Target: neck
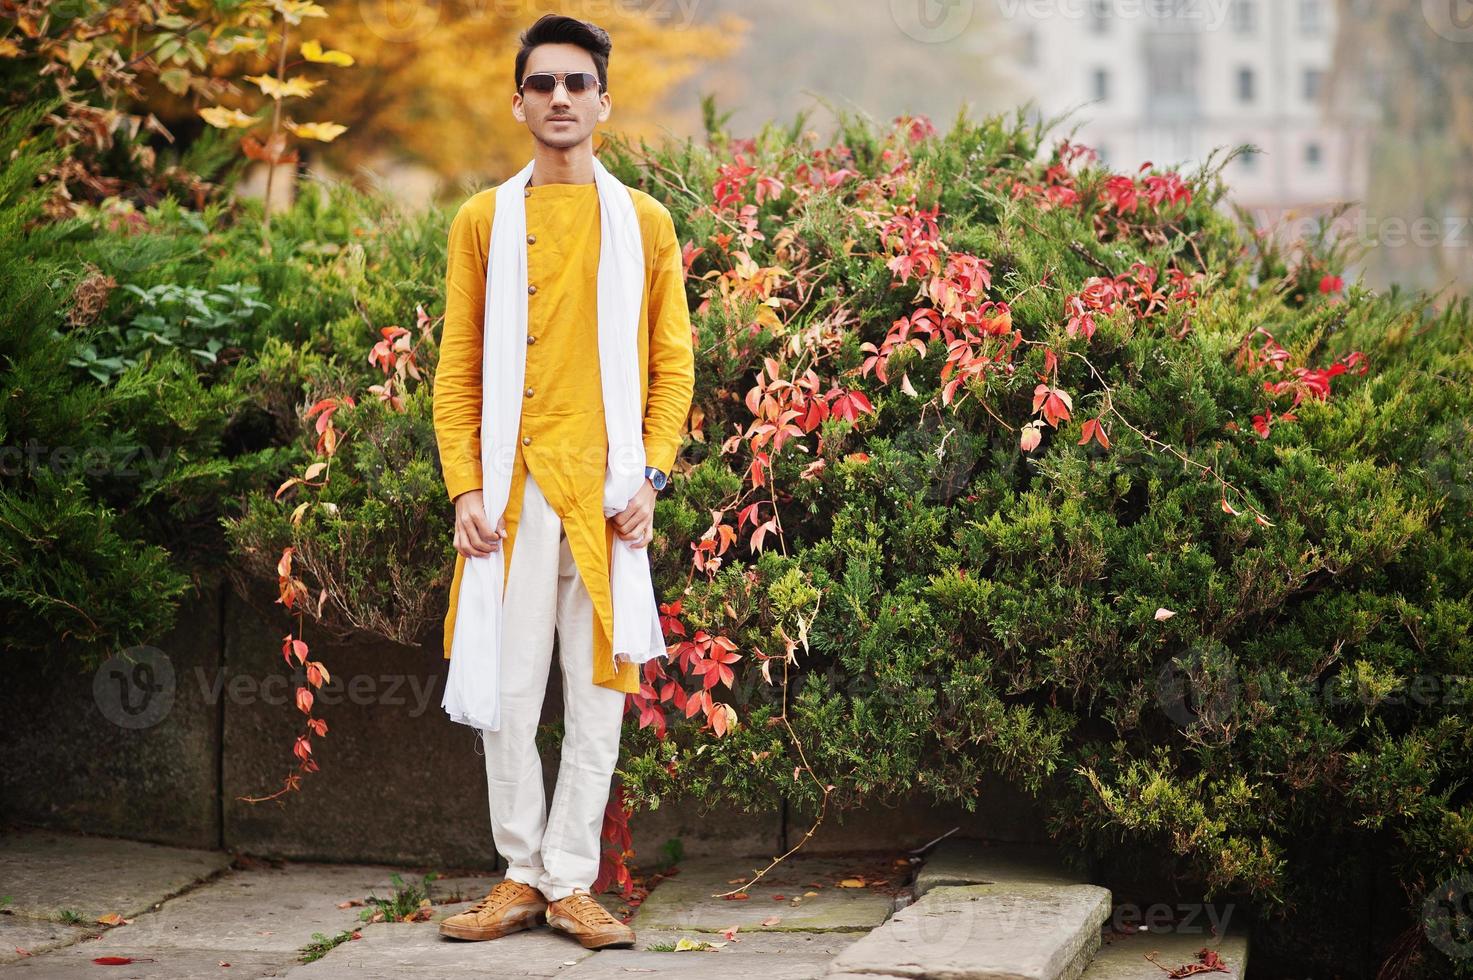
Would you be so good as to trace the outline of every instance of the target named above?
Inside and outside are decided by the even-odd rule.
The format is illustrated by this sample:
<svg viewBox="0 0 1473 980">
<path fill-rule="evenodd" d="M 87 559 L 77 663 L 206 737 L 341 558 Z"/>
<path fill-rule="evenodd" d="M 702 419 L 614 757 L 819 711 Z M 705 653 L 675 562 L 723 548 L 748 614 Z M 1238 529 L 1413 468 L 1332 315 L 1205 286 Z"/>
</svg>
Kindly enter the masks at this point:
<svg viewBox="0 0 1473 980">
<path fill-rule="evenodd" d="M 577 184 L 594 184 L 595 178 L 591 141 L 581 147 L 564 150 L 539 146 L 534 154 L 533 171 L 528 180 L 530 186 L 552 183 Z"/>
</svg>

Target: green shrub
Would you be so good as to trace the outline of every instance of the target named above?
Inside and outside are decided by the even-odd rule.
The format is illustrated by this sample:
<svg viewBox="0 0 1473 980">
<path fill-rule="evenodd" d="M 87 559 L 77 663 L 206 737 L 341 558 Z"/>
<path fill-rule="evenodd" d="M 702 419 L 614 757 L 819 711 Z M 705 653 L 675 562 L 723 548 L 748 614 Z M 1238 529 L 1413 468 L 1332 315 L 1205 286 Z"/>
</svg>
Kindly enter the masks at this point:
<svg viewBox="0 0 1473 980">
<path fill-rule="evenodd" d="M 600 156 L 624 180 L 663 200 L 692 251 L 688 280 L 697 346 L 696 416 L 650 552 L 671 617 L 672 658 L 650 665 L 621 766 L 623 790 L 646 809 L 681 796 L 749 812 L 784 801 L 800 813 L 917 796 L 985 808 L 984 780 L 996 774 L 1039 796 L 1058 838 L 1108 856 L 1163 855 L 1210 895 L 1249 903 L 1277 925 L 1265 948 L 1293 971 L 1342 971 L 1352 923 L 1322 903 L 1377 874 L 1400 884 L 1373 953 L 1415 976 L 1473 975 L 1429 941 L 1424 906 L 1473 869 L 1468 678 L 1473 675 L 1472 348 L 1469 305 L 1339 286 L 1347 247 L 1329 236 L 1288 254 L 1243 231 L 1222 203 L 1221 160 L 1190 173 L 1113 174 L 1043 128 L 998 116 L 935 133 L 920 119 L 885 128 L 847 118 L 829 146 L 794 126 L 740 142 L 714 131 L 707 145 L 606 146 Z M 126 592 L 168 595 L 159 547 L 188 567 L 209 562 L 169 535 L 175 516 L 222 521 L 237 582 L 275 582 L 277 557 L 292 546 L 313 599 L 328 591 L 319 626 L 428 644 L 432 656 L 454 554 L 429 412 L 434 316 L 443 282 L 444 211 L 417 216 L 339 185 L 273 218 L 271 252 L 260 251 L 254 222 L 156 209 L 125 243 L 99 226 L 53 245 L 79 282 L 86 262 L 146 293 L 162 284 L 254 287 L 267 307 L 229 327 L 236 350 L 209 366 L 170 348 L 102 384 L 80 383 L 70 331 L 25 333 L 39 360 L 6 356 L 5 443 L 61 431 L 103 444 L 123 431 L 141 445 L 189 445 L 189 457 L 157 479 L 74 481 L 74 498 L 117 513 L 62 582 L 41 556 L 88 512 L 57 510 L 57 484 L 5 478 L 1 513 L 35 510 L 37 531 L 7 559 L 37 597 L 87 596 L 110 547 L 134 563 L 92 615 L 98 639 L 142 631 Z M 420 374 L 373 393 L 386 377 L 368 358 L 388 326 L 405 329 Z M 323 460 L 313 407 L 327 401 L 338 443 L 311 486 L 278 487 Z M 95 322 L 135 322 L 139 295 L 119 289 Z M 923 329 L 947 298 L 936 282 L 963 289 L 944 334 Z M 67 306 L 53 295 L 32 319 L 57 324 Z M 32 625 L 22 639 L 40 649 L 48 630 Z"/>
</svg>

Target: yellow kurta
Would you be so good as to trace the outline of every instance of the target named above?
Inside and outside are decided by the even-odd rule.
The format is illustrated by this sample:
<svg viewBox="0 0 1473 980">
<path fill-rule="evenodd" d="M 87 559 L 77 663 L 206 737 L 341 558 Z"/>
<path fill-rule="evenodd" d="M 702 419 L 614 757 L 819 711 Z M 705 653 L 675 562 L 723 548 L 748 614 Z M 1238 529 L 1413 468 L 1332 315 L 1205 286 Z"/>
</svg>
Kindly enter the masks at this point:
<svg viewBox="0 0 1473 980">
<path fill-rule="evenodd" d="M 597 275 L 601 237 L 596 183 L 529 184 L 525 198 L 529 295 L 526 369 L 520 428 L 505 517 L 508 535 L 502 547 L 508 578 L 526 475 L 529 468 L 564 526 L 569 545 L 594 607 L 594 683 L 631 694 L 639 689 L 639 666 L 613 662 L 610 563 L 616 533 L 613 522 L 603 516 L 602 494 L 607 448 L 597 341 Z M 487 256 L 496 197 L 494 186 L 474 194 L 459 207 L 449 231 L 444 325 L 434 386 L 433 417 L 444 478 L 450 498 L 483 486 L 480 439 L 483 329 Z M 692 399 L 694 382 L 693 346 L 680 246 L 668 208 L 644 191 L 629 188 L 643 235 L 645 283 L 639 338 L 643 440 L 647 463 L 671 474 Z M 465 557 L 457 554 L 444 630 L 444 657 L 449 659 Z"/>
</svg>

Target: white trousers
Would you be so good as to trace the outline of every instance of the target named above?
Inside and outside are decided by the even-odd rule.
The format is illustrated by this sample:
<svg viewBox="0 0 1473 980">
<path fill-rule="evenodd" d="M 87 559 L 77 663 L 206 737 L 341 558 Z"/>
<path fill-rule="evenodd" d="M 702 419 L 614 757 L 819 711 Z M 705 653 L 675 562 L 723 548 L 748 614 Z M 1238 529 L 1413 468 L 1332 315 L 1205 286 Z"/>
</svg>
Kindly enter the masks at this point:
<svg viewBox="0 0 1473 980">
<path fill-rule="evenodd" d="M 592 683 L 593 607 L 558 517 L 528 470 L 506 584 L 501 669 L 501 730 L 482 729 L 494 843 L 508 865 L 505 877 L 537 887 L 550 900 L 562 899 L 578 888 L 591 891 L 601 861 L 600 832 L 618 754 L 626 694 Z M 549 676 L 555 629 L 563 684 L 564 724 L 560 765 L 550 810 L 546 806 L 541 760 L 534 740 Z"/>
</svg>

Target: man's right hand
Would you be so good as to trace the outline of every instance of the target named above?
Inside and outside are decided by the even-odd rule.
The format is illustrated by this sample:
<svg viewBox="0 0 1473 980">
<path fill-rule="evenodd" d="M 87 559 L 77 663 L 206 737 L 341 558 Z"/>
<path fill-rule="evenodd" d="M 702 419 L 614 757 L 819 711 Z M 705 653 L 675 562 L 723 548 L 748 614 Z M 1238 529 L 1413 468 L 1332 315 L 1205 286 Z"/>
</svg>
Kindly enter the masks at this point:
<svg viewBox="0 0 1473 980">
<path fill-rule="evenodd" d="M 502 540 L 506 538 L 506 523 L 504 513 L 499 520 L 496 532 L 492 532 L 483 506 L 483 490 L 467 490 L 454 499 L 455 515 L 454 548 L 460 555 L 467 557 L 487 557 L 493 552 L 500 550 Z"/>
</svg>

